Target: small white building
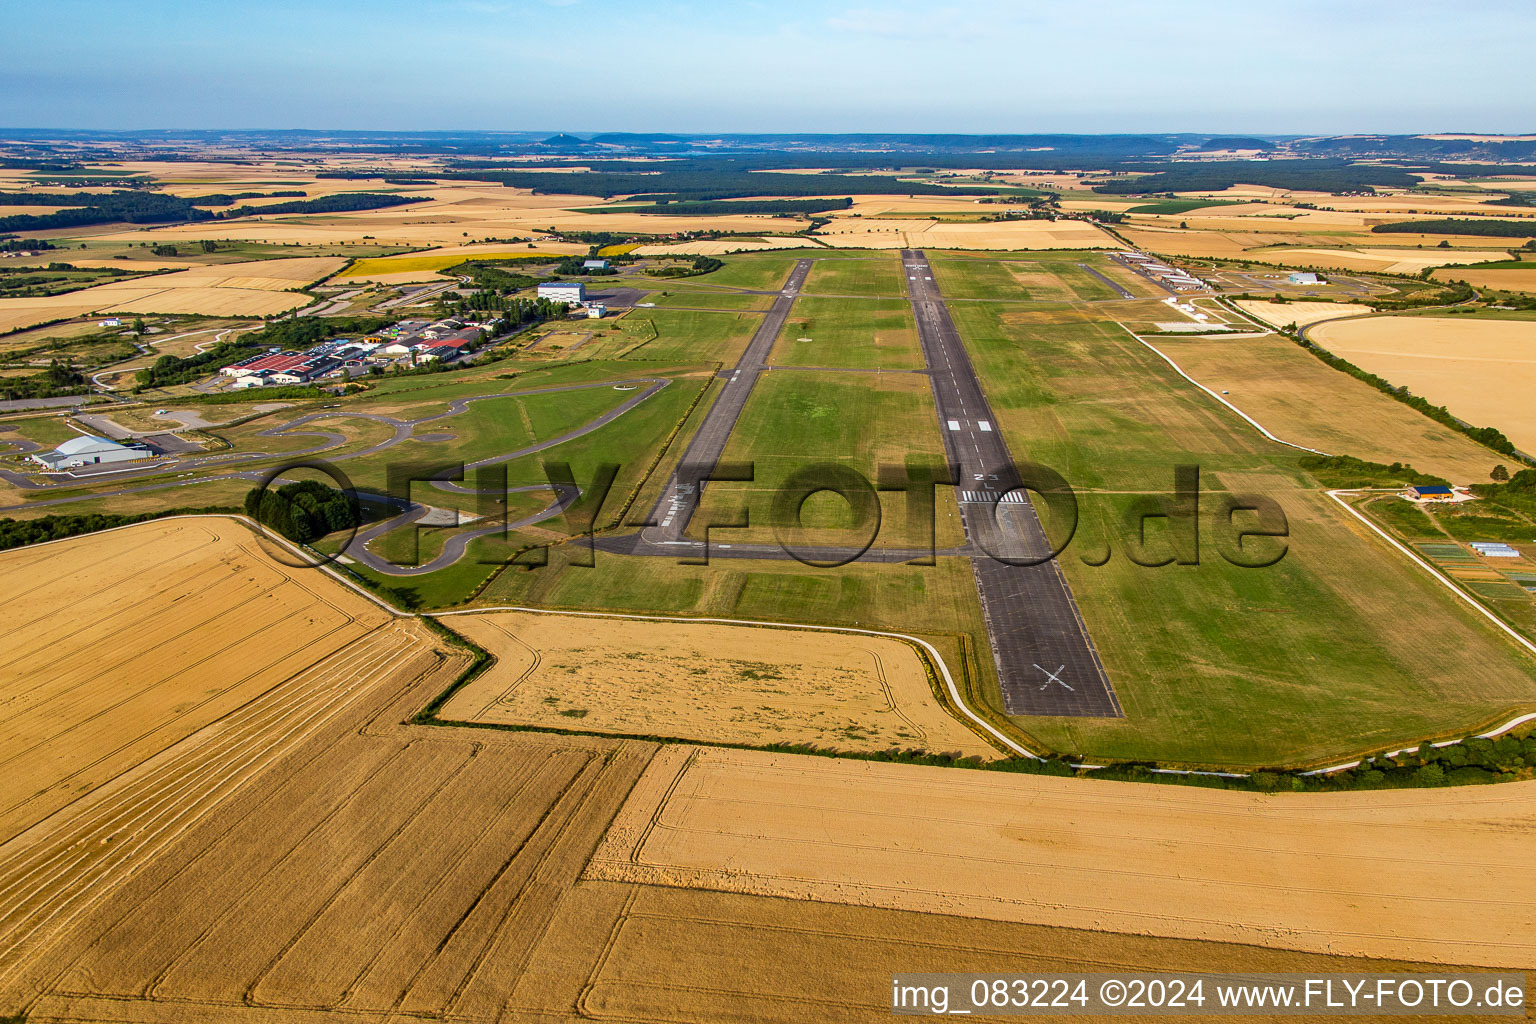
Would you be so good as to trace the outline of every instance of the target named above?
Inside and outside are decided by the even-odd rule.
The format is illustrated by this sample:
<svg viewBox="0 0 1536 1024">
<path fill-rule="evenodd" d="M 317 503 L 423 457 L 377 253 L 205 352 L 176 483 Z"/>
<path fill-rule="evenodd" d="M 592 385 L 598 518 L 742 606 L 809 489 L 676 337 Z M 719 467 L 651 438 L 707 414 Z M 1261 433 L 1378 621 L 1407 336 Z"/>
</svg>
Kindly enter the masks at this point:
<svg viewBox="0 0 1536 1024">
<path fill-rule="evenodd" d="M 584 303 L 585 314 L 589 318 L 603 318 L 606 314 L 606 308 L 605 304 L 592 302 Z"/>
<path fill-rule="evenodd" d="M 51 452 L 35 453 L 31 458 L 49 470 L 54 471 L 98 464 L 134 461 L 151 457 L 154 453 L 146 447 L 135 445 L 126 445 L 101 436 L 87 435 L 67 440 Z"/>
<path fill-rule="evenodd" d="M 1293 272 L 1288 275 L 1289 283 L 1295 285 L 1314 285 L 1323 283 L 1316 273 L 1306 272 Z"/>
<path fill-rule="evenodd" d="M 579 305 L 585 301 L 585 288 L 583 282 L 547 282 L 537 285 L 537 297 L 555 302 L 562 302 L 572 305 Z"/>
</svg>

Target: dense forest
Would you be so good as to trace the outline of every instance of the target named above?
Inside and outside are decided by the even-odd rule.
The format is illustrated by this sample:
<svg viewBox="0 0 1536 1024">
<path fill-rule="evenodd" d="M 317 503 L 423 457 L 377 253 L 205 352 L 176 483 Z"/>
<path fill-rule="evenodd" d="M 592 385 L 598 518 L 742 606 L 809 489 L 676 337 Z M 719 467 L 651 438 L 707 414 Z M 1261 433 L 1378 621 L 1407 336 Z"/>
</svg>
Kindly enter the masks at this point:
<svg viewBox="0 0 1536 1024">
<path fill-rule="evenodd" d="M 55 229 L 121 222 L 150 224 L 199 222 L 213 219 L 217 216 L 234 217 L 258 214 L 330 213 L 376 209 L 426 201 L 426 197 L 415 197 L 378 193 L 345 193 L 260 207 L 243 205 L 218 215 L 199 208 L 210 196 L 191 199 L 142 190 L 124 190 L 107 193 L 72 193 L 0 192 L 0 206 L 42 205 L 74 207 L 45 214 L 0 217 L 0 232 Z"/>
<path fill-rule="evenodd" d="M 723 158 L 683 160 L 661 165 L 649 165 L 647 172 L 635 172 L 633 164 L 617 164 L 618 169 L 572 174 L 555 171 L 491 169 L 480 171 L 458 170 L 432 173 L 437 180 L 495 181 L 509 187 L 526 188 L 540 194 L 582 194 L 609 198 L 622 195 L 644 200 L 695 201 L 756 197 L 766 194 L 778 196 L 824 196 L 828 194 L 867 195 L 875 194 L 924 195 L 955 194 L 953 188 L 928 182 L 908 181 L 885 175 L 804 174 L 786 173 L 762 174 L 763 161 Z M 386 172 L 322 172 L 321 177 L 358 178 L 383 178 Z"/>
<path fill-rule="evenodd" d="M 217 193 L 193 197 L 189 201 L 192 205 L 202 207 L 224 207 L 233 205 L 236 201 L 259 198 L 302 198 L 307 196 L 306 192 L 299 190 L 288 190 L 267 193 L 257 192 L 227 193 Z"/>
<path fill-rule="evenodd" d="M 1266 161 L 1230 161 L 1193 163 L 1172 166 L 1149 164 L 1123 169 L 1154 172 L 1142 176 L 1111 181 L 1095 187 L 1096 192 L 1108 194 L 1144 194 L 1189 191 L 1218 191 L 1241 183 L 1282 189 L 1336 193 L 1368 192 L 1377 187 L 1407 188 L 1419 183 L 1419 178 L 1400 168 L 1349 164 L 1341 160 L 1270 160 Z"/>
<path fill-rule="evenodd" d="M 638 213 L 679 216 L 748 214 L 759 215 L 763 214 L 776 215 L 815 214 L 852 207 L 852 198 L 844 197 L 822 199 L 734 200 L 676 201 L 664 198 L 645 205 L 627 203 L 615 206 L 586 208 L 583 212 L 598 213 Z"/>
<path fill-rule="evenodd" d="M 339 193 L 308 200 L 280 203 L 257 207 L 249 206 L 236 207 L 224 216 L 234 217 L 258 214 L 288 214 L 349 212 L 378 209 L 429 201 L 430 197 L 360 192 L 356 193 Z"/>
<path fill-rule="evenodd" d="M 1527 238 L 1536 236 L 1536 219 L 1516 220 L 1446 218 L 1442 219 L 1407 221 L 1374 225 L 1372 232 L 1379 233 L 1445 234 L 1450 235 Z"/>
</svg>

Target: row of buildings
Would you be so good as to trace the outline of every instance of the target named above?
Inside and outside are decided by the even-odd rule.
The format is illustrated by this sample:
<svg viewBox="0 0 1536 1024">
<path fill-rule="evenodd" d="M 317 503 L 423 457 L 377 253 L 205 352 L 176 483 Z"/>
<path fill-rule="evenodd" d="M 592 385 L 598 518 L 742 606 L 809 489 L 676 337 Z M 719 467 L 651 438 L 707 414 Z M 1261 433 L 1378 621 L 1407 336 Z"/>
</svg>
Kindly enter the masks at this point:
<svg viewBox="0 0 1536 1024">
<path fill-rule="evenodd" d="M 357 375 L 399 364 L 415 365 L 434 361 L 453 362 L 477 347 L 483 329 L 490 325 L 448 319 L 442 321 L 406 320 L 365 339 L 331 339 L 302 352 L 275 350 L 260 354 L 222 368 L 218 373 L 232 379 L 231 389 L 307 384 L 322 379 Z"/>
<path fill-rule="evenodd" d="M 1183 270 L 1171 266 L 1153 257 L 1139 252 L 1125 251 L 1111 254 L 1115 260 L 1176 291 L 1203 291 L 1208 289 L 1206 283 Z"/>
</svg>

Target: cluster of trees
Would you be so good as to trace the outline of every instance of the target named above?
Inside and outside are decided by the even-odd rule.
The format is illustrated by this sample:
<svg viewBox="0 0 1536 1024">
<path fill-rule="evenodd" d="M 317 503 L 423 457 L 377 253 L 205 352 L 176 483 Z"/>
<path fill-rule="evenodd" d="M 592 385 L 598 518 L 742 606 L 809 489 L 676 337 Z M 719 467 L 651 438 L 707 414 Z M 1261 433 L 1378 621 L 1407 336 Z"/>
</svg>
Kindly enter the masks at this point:
<svg viewBox="0 0 1536 1024">
<path fill-rule="evenodd" d="M 1329 487 L 1342 488 L 1392 486 L 1397 484 L 1412 485 L 1448 485 L 1448 481 L 1439 477 L 1419 472 L 1409 465 L 1399 462 L 1384 464 L 1341 455 L 1333 456 L 1305 455 L 1297 460 L 1299 465 Z"/>
<path fill-rule="evenodd" d="M 571 256 L 558 263 L 554 269 L 555 274 L 559 276 L 609 276 L 618 274 L 618 270 L 614 267 L 600 268 L 584 268 L 583 263 L 585 258 L 580 256 Z"/>
<path fill-rule="evenodd" d="M 1536 236 L 1536 219 L 1520 220 L 1505 220 L 1486 218 L 1444 218 L 1386 223 L 1373 226 L 1372 232 L 1379 233 L 1446 234 L 1452 235 L 1496 237 L 1516 237 L 1527 238 Z"/>
<path fill-rule="evenodd" d="M 1087 219 L 1106 224 L 1120 224 L 1127 220 L 1127 213 L 1102 210 L 1091 210 L 1083 214 Z"/>
<path fill-rule="evenodd" d="M 28 238 L 8 238 L 0 241 L 0 252 L 38 251 L 49 250 L 56 248 L 53 244 L 45 240 Z"/>
<path fill-rule="evenodd" d="M 244 498 L 244 508 L 247 515 L 296 543 L 305 543 L 336 531 L 350 529 L 361 523 L 361 510 L 355 499 L 342 491 L 313 479 L 283 484 L 275 488 L 252 488 Z"/>
<path fill-rule="evenodd" d="M 495 261 L 468 261 L 447 269 L 444 273 L 453 276 L 469 277 L 480 291 L 492 291 L 502 294 L 507 294 L 531 287 L 537 283 L 538 279 L 528 275 L 507 270 L 505 262 Z"/>
<path fill-rule="evenodd" d="M 86 376 L 74 367 L 69 359 L 54 357 L 46 370 L 26 376 L 0 378 L 0 393 L 7 400 L 46 398 L 84 394 L 89 392 Z"/>
<path fill-rule="evenodd" d="M 652 276 L 667 278 L 676 278 L 698 276 L 710 273 L 723 267 L 724 263 L 716 258 L 708 256 L 698 256 L 693 259 L 691 263 L 681 266 L 669 266 L 649 269 L 645 272 Z"/>
</svg>

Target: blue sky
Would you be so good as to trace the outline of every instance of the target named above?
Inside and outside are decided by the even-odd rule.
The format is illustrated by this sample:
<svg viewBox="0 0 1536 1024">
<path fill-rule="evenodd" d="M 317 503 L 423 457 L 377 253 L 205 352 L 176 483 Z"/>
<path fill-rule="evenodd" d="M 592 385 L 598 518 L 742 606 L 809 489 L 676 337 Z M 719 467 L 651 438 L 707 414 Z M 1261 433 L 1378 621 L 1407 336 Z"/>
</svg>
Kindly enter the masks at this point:
<svg viewBox="0 0 1536 1024">
<path fill-rule="evenodd" d="M 282 128 L 722 131 L 1049 132 L 1185 131 L 1298 133 L 1536 130 L 1528 73 L 1536 10 L 1532 0 L 1264 0 L 1156 0 L 905 2 L 672 2 L 668 0 L 495 0 L 163 2 L 159 0 L 8 0 L 0 4 L 0 126 L 88 128 Z"/>
</svg>

